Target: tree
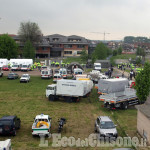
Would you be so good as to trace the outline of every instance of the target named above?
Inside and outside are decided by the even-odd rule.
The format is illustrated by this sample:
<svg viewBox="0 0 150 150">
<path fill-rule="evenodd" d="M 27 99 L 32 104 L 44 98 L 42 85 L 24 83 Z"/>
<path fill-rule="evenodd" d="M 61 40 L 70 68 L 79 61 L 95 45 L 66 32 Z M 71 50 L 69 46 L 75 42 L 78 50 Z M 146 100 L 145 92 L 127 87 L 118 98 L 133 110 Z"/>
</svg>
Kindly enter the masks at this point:
<svg viewBox="0 0 150 150">
<path fill-rule="evenodd" d="M 88 56 L 87 52 L 84 48 L 81 52 L 80 56 L 81 60 L 85 63 L 87 63 L 88 57 Z"/>
<path fill-rule="evenodd" d="M 26 58 L 34 59 L 35 57 L 35 50 L 31 42 L 28 40 L 25 44 L 23 50 L 23 57 Z"/>
<path fill-rule="evenodd" d="M 148 94 L 149 96 L 150 88 L 150 63 L 146 62 L 144 66 L 144 69 L 139 73 L 137 75 L 135 79 L 135 83 L 136 83 L 135 87 L 136 91 L 136 95 L 137 95 L 140 101 L 141 102 L 145 102 L 147 98 Z"/>
<path fill-rule="evenodd" d="M 117 50 L 113 50 L 113 56 L 116 56 L 117 54 Z"/>
<path fill-rule="evenodd" d="M 0 37 L 0 58 L 5 58 L 9 59 L 12 58 L 16 58 L 18 55 L 18 46 L 14 40 L 9 36 L 6 34 L 2 35 Z"/>
<path fill-rule="evenodd" d="M 40 29 L 37 23 L 32 22 L 28 21 L 29 22 L 22 22 L 20 23 L 20 27 L 18 33 L 18 34 L 23 42 L 25 42 L 29 40 L 29 42 L 30 40 L 32 44 L 39 42 L 41 38 L 42 34 Z"/>
<path fill-rule="evenodd" d="M 117 51 L 117 54 L 120 55 L 122 54 L 122 47 L 119 47 Z"/>
<path fill-rule="evenodd" d="M 92 61 L 95 62 L 95 60 L 100 59 L 106 59 L 107 55 L 108 48 L 102 43 L 99 43 L 96 47 L 92 55 Z"/>
<path fill-rule="evenodd" d="M 138 47 L 136 53 L 136 55 L 141 56 L 144 58 L 145 61 L 145 54 L 146 56 L 145 51 L 143 48 Z"/>
</svg>

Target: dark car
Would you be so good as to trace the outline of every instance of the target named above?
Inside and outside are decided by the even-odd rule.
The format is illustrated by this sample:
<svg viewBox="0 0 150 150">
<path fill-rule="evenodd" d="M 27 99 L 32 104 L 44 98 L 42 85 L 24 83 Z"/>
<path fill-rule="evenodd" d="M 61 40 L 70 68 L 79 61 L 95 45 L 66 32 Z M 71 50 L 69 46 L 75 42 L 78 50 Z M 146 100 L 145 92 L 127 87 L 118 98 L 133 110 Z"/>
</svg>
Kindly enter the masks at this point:
<svg viewBox="0 0 150 150">
<path fill-rule="evenodd" d="M 9 73 L 7 79 L 17 79 L 19 76 L 17 73 Z"/>
<path fill-rule="evenodd" d="M 2 70 L 5 71 L 9 71 L 9 67 L 5 65 L 5 66 L 2 67 Z"/>
<path fill-rule="evenodd" d="M 20 129 L 21 123 L 20 118 L 19 118 L 16 116 L 2 116 L 4 117 L 0 118 L 0 135 L 11 135 L 15 136 L 16 134 L 16 130 L 19 129 Z"/>
</svg>

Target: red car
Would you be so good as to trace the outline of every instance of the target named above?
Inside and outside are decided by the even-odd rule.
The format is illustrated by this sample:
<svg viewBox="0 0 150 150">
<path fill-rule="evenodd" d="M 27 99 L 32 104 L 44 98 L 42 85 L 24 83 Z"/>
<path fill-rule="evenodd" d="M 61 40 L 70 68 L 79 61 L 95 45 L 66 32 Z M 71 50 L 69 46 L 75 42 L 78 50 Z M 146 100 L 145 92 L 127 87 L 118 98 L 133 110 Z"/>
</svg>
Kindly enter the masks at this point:
<svg viewBox="0 0 150 150">
<path fill-rule="evenodd" d="M 3 66 L 2 69 L 4 71 L 9 71 L 9 70 L 8 66 Z"/>
</svg>

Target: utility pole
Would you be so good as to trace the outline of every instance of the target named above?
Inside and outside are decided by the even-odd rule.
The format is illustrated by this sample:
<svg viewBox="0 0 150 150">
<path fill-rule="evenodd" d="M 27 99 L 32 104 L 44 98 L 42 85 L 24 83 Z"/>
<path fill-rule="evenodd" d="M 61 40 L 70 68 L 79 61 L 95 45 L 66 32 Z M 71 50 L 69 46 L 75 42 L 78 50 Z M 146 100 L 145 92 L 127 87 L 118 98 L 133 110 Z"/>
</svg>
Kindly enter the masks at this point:
<svg viewBox="0 0 150 150">
<path fill-rule="evenodd" d="M 93 33 L 98 34 L 103 34 L 104 35 L 104 41 L 105 43 L 105 38 L 106 34 L 110 34 L 111 33 L 107 33 L 104 31 L 103 33 L 101 32 L 90 32 Z"/>
</svg>

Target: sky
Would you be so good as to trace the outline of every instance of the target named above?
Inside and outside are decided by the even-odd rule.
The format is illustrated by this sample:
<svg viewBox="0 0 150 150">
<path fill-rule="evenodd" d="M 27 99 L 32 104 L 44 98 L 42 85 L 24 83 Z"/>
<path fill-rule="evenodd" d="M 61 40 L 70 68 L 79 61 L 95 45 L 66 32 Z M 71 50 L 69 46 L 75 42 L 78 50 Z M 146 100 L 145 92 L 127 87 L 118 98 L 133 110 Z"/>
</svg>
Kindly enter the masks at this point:
<svg viewBox="0 0 150 150">
<path fill-rule="evenodd" d="M 95 40 L 112 40 L 122 40 L 126 36 L 139 36 L 150 37 L 150 0 L 0 0 L 0 34 L 6 33 L 11 34 L 17 34 L 20 26 L 20 22 L 28 22 L 28 21 L 37 23 L 43 35 L 60 34 L 67 36 L 76 35 L 84 37 L 88 39 Z"/>
</svg>

